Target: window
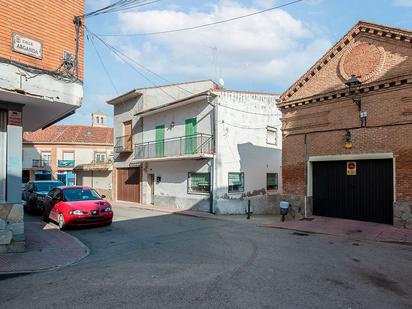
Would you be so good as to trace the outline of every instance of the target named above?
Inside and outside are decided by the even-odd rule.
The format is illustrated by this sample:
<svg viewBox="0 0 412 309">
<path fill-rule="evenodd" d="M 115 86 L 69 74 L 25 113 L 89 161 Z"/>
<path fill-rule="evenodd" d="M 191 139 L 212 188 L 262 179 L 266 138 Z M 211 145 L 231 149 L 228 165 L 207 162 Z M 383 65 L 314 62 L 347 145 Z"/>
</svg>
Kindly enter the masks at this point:
<svg viewBox="0 0 412 309">
<path fill-rule="evenodd" d="M 278 173 L 267 173 L 267 190 L 278 190 Z"/>
<path fill-rule="evenodd" d="M 63 152 L 63 160 L 74 160 L 74 152 Z"/>
<path fill-rule="evenodd" d="M 242 172 L 240 173 L 229 173 L 228 176 L 228 192 L 231 193 L 244 192 L 244 173 Z"/>
<path fill-rule="evenodd" d="M 44 162 L 41 162 L 41 167 L 45 166 L 49 166 L 51 162 L 51 152 L 41 152 L 41 160 Z"/>
<path fill-rule="evenodd" d="M 210 173 L 189 173 L 188 178 L 188 193 L 207 194 L 210 192 Z"/>
<path fill-rule="evenodd" d="M 267 129 L 267 144 L 276 145 L 277 145 L 277 128 L 268 126 Z"/>
<path fill-rule="evenodd" d="M 106 153 L 95 153 L 95 162 L 98 163 L 102 163 L 106 161 Z"/>
</svg>

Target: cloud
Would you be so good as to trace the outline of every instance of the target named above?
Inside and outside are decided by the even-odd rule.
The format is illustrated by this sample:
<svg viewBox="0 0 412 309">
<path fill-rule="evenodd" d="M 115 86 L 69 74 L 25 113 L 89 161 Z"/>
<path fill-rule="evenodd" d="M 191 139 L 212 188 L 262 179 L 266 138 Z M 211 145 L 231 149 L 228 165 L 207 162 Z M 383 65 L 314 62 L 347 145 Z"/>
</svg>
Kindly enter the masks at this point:
<svg viewBox="0 0 412 309">
<path fill-rule="evenodd" d="M 75 114 L 71 115 L 59 123 L 62 124 L 73 124 L 92 125 L 92 113 L 97 112 L 102 112 L 108 114 L 108 126 L 113 126 L 113 106 L 106 104 L 107 100 L 117 96 L 116 94 L 89 94 L 85 96 L 88 99 L 83 102 L 82 107 L 76 110 Z"/>
<path fill-rule="evenodd" d="M 412 7 L 412 0 L 393 0 L 393 4 L 396 6 L 407 7 Z"/>
<path fill-rule="evenodd" d="M 109 5 L 111 1 L 109 0 L 86 0 L 85 5 L 89 10 L 96 10 L 105 7 Z"/>
<path fill-rule="evenodd" d="M 226 81 L 240 82 L 269 83 L 282 87 L 286 87 L 291 83 L 321 56 L 332 44 L 328 39 L 319 34 L 316 28 L 302 22 L 292 16 L 284 10 L 274 10 L 253 17 L 196 30 L 152 36 L 127 38 L 122 39 L 121 50 L 161 75 L 174 76 L 179 75 L 181 79 L 210 78 L 217 79 L 222 76 Z M 223 0 L 216 3 L 207 3 L 206 11 L 184 11 L 177 8 L 168 8 L 161 10 L 151 10 L 132 12 L 123 12 L 118 15 L 120 31 L 125 34 L 147 32 L 154 32 L 191 26 L 214 22 L 233 17 L 253 13 L 260 9 L 262 5 L 268 5 L 274 1 L 257 0 L 251 8 L 240 3 L 229 0 Z"/>
</svg>

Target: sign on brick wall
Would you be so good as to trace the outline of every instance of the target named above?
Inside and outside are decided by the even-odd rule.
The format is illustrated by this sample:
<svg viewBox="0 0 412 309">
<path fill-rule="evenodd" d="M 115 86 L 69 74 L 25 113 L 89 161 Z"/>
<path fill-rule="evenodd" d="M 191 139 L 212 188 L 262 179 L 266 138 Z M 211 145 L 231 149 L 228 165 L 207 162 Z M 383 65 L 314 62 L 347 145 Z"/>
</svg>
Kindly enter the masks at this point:
<svg viewBox="0 0 412 309">
<path fill-rule="evenodd" d="M 12 50 L 16 52 L 24 54 L 28 56 L 40 59 L 44 58 L 43 57 L 43 49 L 42 42 L 33 39 L 18 33 L 13 33 L 12 36 Z"/>
</svg>

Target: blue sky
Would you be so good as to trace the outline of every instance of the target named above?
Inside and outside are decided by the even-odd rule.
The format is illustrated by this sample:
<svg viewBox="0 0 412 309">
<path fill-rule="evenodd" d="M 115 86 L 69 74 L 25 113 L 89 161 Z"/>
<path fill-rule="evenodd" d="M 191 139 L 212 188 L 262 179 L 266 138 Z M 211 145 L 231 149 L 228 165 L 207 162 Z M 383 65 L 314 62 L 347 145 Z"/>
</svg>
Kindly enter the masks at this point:
<svg viewBox="0 0 412 309">
<path fill-rule="evenodd" d="M 302 74 L 358 21 L 363 20 L 406 29 L 412 29 L 412 0 L 306 0 L 282 9 L 236 21 L 206 28 L 164 35 L 132 37 L 102 37 L 107 42 L 139 63 L 171 82 L 179 82 L 202 79 L 225 79 L 225 88 L 230 89 L 281 93 Z M 175 0 L 163 0 L 158 3 L 146 6 L 138 10 L 108 14 L 86 19 L 86 26 L 97 34 L 124 34 L 159 31 L 192 26 L 250 13 L 270 7 L 286 3 L 291 0 L 205 0 L 201 1 Z M 90 124 L 92 111 L 105 111 L 110 117 L 109 125 L 112 125 L 113 110 L 104 102 L 108 99 L 135 88 L 167 83 L 158 77 L 143 70 L 144 78 L 110 52 L 107 48 L 95 39 L 94 43 L 114 83 L 114 88 L 103 68 L 89 38 L 85 40 L 85 73 L 83 106 L 73 115 L 64 120 L 63 124 Z M 112 0 L 85 0 L 87 12 L 100 8 L 116 1 Z"/>
</svg>

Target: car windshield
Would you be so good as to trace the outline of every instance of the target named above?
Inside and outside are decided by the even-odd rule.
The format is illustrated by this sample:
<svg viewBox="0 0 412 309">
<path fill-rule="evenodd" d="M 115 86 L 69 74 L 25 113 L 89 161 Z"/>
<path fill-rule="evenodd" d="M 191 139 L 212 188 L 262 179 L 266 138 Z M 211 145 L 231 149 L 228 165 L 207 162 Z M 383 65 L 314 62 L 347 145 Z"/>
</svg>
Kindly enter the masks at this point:
<svg viewBox="0 0 412 309">
<path fill-rule="evenodd" d="M 67 189 L 63 190 L 64 198 L 65 201 L 76 201 L 95 200 L 100 200 L 102 199 L 98 193 L 92 189 L 88 189 L 77 188 L 73 189 Z"/>
<path fill-rule="evenodd" d="M 35 190 L 37 192 L 47 192 L 54 188 L 60 186 L 61 186 L 65 185 L 61 182 L 40 182 L 34 184 Z"/>
</svg>

